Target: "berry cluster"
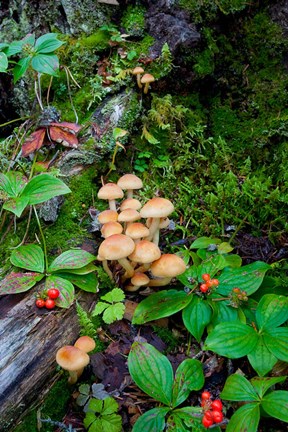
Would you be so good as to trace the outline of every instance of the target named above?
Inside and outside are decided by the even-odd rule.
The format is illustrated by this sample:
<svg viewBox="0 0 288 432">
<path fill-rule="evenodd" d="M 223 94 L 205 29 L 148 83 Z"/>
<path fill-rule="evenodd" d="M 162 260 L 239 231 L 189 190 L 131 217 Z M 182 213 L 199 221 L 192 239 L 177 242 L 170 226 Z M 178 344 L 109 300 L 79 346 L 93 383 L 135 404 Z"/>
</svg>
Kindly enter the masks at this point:
<svg viewBox="0 0 288 432">
<path fill-rule="evenodd" d="M 204 415 L 202 421 L 203 426 L 207 428 L 213 425 L 214 424 L 221 423 L 223 420 L 223 413 L 222 411 L 223 407 L 222 403 L 220 399 L 216 399 L 213 401 L 211 400 L 211 396 L 210 392 L 206 391 L 204 391 L 201 396 L 201 405 L 203 409 L 204 413 Z"/>
<path fill-rule="evenodd" d="M 211 276 L 208 274 L 206 273 L 202 275 L 202 278 L 204 282 L 200 286 L 200 291 L 203 293 L 205 293 L 210 289 L 219 285 L 219 280 L 217 279 L 211 279 Z"/>
<path fill-rule="evenodd" d="M 46 307 L 46 309 L 54 309 L 56 305 L 55 300 L 59 297 L 60 293 L 60 292 L 58 289 L 54 288 L 50 288 L 44 295 L 38 296 L 35 303 L 38 308 L 41 308 Z"/>
<path fill-rule="evenodd" d="M 243 302 L 248 301 L 248 299 L 247 292 L 237 287 L 236 287 L 232 289 L 230 296 L 230 303 L 232 307 L 238 308 L 241 304 Z"/>
</svg>

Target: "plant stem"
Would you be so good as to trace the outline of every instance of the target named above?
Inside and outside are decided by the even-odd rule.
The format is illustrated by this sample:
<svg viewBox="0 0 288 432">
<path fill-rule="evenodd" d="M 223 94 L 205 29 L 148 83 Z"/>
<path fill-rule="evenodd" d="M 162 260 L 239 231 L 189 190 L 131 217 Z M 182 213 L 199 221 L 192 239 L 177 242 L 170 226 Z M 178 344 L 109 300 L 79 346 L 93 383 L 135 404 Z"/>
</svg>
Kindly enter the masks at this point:
<svg viewBox="0 0 288 432">
<path fill-rule="evenodd" d="M 25 116 L 23 117 L 19 117 L 21 118 L 14 119 L 2 124 L 0 124 L 0 128 L 3 127 L 7 126 L 8 125 L 17 121 L 29 119 L 27 118 L 30 118 L 30 116 Z"/>
<path fill-rule="evenodd" d="M 47 249 L 45 237 L 42 229 L 41 225 L 36 209 L 36 208 L 33 204 L 33 208 L 37 222 L 39 229 L 40 234 L 42 239 L 43 249 L 45 261 L 45 273 L 47 273 L 48 265 Z"/>
</svg>

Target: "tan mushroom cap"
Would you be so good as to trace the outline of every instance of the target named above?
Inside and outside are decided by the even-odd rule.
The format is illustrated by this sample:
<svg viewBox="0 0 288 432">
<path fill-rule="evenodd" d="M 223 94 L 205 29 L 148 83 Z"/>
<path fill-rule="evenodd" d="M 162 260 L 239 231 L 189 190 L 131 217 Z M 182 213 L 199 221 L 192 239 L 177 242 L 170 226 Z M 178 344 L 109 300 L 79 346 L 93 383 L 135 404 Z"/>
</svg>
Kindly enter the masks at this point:
<svg viewBox="0 0 288 432">
<path fill-rule="evenodd" d="M 166 217 L 174 211 L 174 205 L 168 200 L 164 198 L 159 197 L 155 197 L 151 199 L 141 208 L 140 213 L 141 217 L 146 218 L 152 217 L 153 218 L 162 218 Z"/>
<path fill-rule="evenodd" d="M 134 285 L 139 287 L 144 285 L 148 284 L 150 280 L 148 276 L 145 274 L 141 272 L 136 272 L 132 278 L 131 279 L 131 283 Z"/>
<path fill-rule="evenodd" d="M 104 224 L 110 222 L 116 222 L 118 219 L 118 215 L 117 211 L 112 210 L 108 209 L 106 210 L 105 210 L 98 215 L 98 221 L 102 224 Z"/>
<path fill-rule="evenodd" d="M 103 199 L 112 200 L 116 199 L 123 198 L 124 194 L 122 189 L 114 183 L 107 183 L 99 189 L 98 194 L 99 195 L 97 195 L 99 199 Z"/>
<path fill-rule="evenodd" d="M 76 348 L 80 349 L 86 353 L 87 353 L 95 349 L 96 345 L 95 340 L 88 336 L 80 336 L 76 341 L 74 345 Z"/>
<path fill-rule="evenodd" d="M 176 255 L 172 254 L 163 254 L 162 256 L 151 264 L 150 270 L 153 275 L 157 277 L 174 277 L 181 274 L 186 270 L 186 266 L 182 258 Z"/>
<path fill-rule="evenodd" d="M 133 221 L 138 220 L 141 218 L 140 213 L 136 210 L 129 208 L 124 210 L 119 214 L 118 219 L 119 222 L 135 222 Z"/>
<path fill-rule="evenodd" d="M 142 205 L 140 201 L 134 198 L 127 198 L 121 203 L 120 207 L 120 211 L 121 211 L 125 210 L 129 208 L 131 209 L 138 210 L 140 209 Z"/>
<path fill-rule="evenodd" d="M 61 348 L 57 351 L 56 356 L 56 361 L 64 370 L 73 371 L 77 371 L 83 368 L 89 364 L 90 359 L 87 353 L 78 348 L 74 346 L 69 346 L 69 345 Z"/>
<path fill-rule="evenodd" d="M 133 69 L 132 74 L 135 75 L 144 73 L 144 69 L 140 66 L 137 66 Z"/>
<path fill-rule="evenodd" d="M 160 258 L 161 254 L 161 252 L 157 245 L 149 241 L 145 240 L 141 240 L 138 244 L 136 244 L 134 252 L 129 255 L 129 259 L 135 262 L 146 264 L 156 260 Z"/>
<path fill-rule="evenodd" d="M 135 247 L 134 241 L 129 237 L 123 234 L 115 234 L 106 238 L 101 244 L 98 251 L 98 255 L 102 258 L 106 260 L 117 260 L 126 257 L 132 253 Z"/>
<path fill-rule="evenodd" d="M 135 222 L 128 226 L 125 232 L 125 234 L 132 238 L 133 239 L 137 239 L 141 238 L 146 237 L 149 235 L 149 229 L 143 224 L 139 222 Z"/>
<path fill-rule="evenodd" d="M 155 79 L 153 75 L 147 73 L 146 75 L 145 73 L 141 79 L 141 83 L 143 84 L 150 83 L 155 81 Z"/>
<path fill-rule="evenodd" d="M 140 178 L 133 174 L 125 174 L 118 180 L 117 184 L 120 188 L 124 190 L 137 189 L 141 189 L 143 186 L 142 180 Z"/>
<path fill-rule="evenodd" d="M 123 228 L 121 224 L 117 222 L 108 222 L 104 224 L 103 225 L 101 229 L 101 233 L 104 238 L 106 238 L 114 234 L 121 234 L 123 230 Z"/>
</svg>

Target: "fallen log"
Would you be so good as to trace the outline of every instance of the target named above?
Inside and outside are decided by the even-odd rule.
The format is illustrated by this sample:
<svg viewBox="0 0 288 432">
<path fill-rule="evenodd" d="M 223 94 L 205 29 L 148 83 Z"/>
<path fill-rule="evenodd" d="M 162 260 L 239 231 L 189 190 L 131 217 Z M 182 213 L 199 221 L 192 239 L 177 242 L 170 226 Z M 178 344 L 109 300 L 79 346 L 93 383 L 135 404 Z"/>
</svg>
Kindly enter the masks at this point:
<svg viewBox="0 0 288 432">
<path fill-rule="evenodd" d="M 0 297 L 0 431 L 8 431 L 31 405 L 36 403 L 41 397 L 45 388 L 49 387 L 49 383 L 53 380 L 56 365 L 55 358 L 56 351 L 63 345 L 73 344 L 79 335 L 79 328 L 75 306 L 65 309 L 56 309 L 52 311 L 38 309 L 35 305 L 35 294 L 31 291 L 27 293 Z M 87 311 L 95 300 L 95 295 L 81 292 L 78 300 Z"/>
</svg>

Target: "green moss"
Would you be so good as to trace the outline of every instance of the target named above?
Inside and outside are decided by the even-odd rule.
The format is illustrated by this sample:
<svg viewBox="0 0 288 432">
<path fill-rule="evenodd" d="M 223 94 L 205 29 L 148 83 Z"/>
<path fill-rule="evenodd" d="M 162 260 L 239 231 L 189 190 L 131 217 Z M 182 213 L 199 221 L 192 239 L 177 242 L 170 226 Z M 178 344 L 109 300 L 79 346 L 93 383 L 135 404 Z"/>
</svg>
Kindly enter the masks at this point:
<svg viewBox="0 0 288 432">
<path fill-rule="evenodd" d="M 137 6 L 128 6 L 128 7 L 124 13 L 121 22 L 121 24 L 124 28 L 126 32 L 132 36 L 136 37 L 140 37 L 144 35 L 145 21 L 145 14 L 146 10 L 144 7 L 135 5 Z"/>
<path fill-rule="evenodd" d="M 22 421 L 12 432 L 38 432 L 39 428 L 38 427 L 37 414 L 40 409 L 41 418 L 45 419 L 49 418 L 54 421 L 61 421 L 65 414 L 66 413 L 67 405 L 71 396 L 71 386 L 68 385 L 66 377 L 59 381 L 53 385 L 53 386 L 46 397 L 41 407 L 36 408 L 31 411 L 26 415 Z M 52 432 L 55 430 L 55 426 L 50 425 L 47 423 L 42 423 L 41 431 L 46 432 Z"/>
</svg>

